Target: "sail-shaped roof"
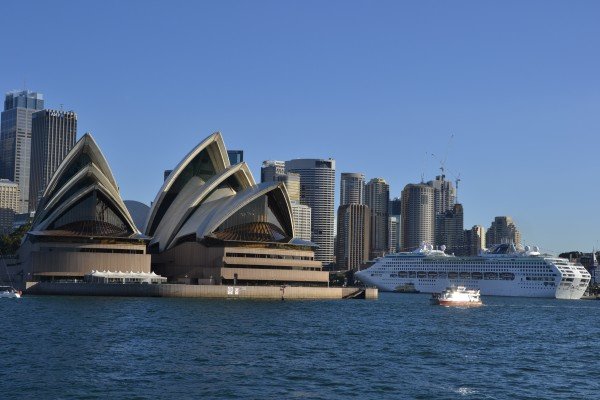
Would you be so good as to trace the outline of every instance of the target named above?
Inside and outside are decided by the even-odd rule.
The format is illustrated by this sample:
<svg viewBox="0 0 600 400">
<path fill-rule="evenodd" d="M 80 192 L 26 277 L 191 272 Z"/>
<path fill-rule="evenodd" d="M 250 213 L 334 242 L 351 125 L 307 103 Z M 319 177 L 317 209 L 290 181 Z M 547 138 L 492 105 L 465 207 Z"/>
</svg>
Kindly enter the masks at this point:
<svg viewBox="0 0 600 400">
<path fill-rule="evenodd" d="M 150 244 L 155 250 L 162 252 L 192 238 L 196 241 L 209 237 L 225 240 L 232 239 L 257 238 L 274 241 L 291 240 L 294 235 L 294 228 L 290 201 L 284 184 L 275 182 L 256 184 L 247 164 L 243 162 L 230 166 L 224 143 L 221 134 L 217 132 L 209 136 L 185 156 L 165 181 L 154 201 L 145 228 L 145 233 L 152 238 Z"/>
<path fill-rule="evenodd" d="M 136 235 L 140 233 L 133 221 L 119 193 L 118 187 L 108 163 L 91 135 L 87 132 L 76 144 L 61 163 L 53 176 L 40 201 L 33 224 L 31 232 L 58 231 L 67 231 L 75 235 L 93 234 L 97 236 L 125 236 Z"/>
<path fill-rule="evenodd" d="M 204 140 L 188 153 L 173 170 L 164 182 L 153 203 L 144 230 L 148 236 L 153 236 L 170 207 L 182 191 L 188 193 L 193 190 L 190 186 L 198 188 L 213 176 L 221 173 L 230 166 L 225 146 L 220 132 L 215 132 Z"/>
</svg>

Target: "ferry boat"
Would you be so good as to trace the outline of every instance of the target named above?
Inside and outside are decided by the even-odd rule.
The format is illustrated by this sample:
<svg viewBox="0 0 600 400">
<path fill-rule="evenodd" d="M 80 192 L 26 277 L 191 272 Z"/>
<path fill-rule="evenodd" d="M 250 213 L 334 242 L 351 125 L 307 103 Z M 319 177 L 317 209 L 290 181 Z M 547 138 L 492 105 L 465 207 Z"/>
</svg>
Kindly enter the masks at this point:
<svg viewBox="0 0 600 400">
<path fill-rule="evenodd" d="M 468 290 L 463 286 L 453 286 L 448 288 L 440 293 L 432 293 L 431 303 L 435 305 L 468 307 L 481 306 L 482 302 L 480 298 L 480 290 Z"/>
<path fill-rule="evenodd" d="M 356 273 L 355 277 L 366 285 L 376 286 L 379 290 L 394 292 L 411 283 L 417 291 L 427 293 L 439 293 L 449 286 L 479 287 L 482 295 L 555 298 L 562 299 L 581 299 L 592 277 L 583 266 L 564 259 L 540 253 L 538 248 L 526 246 L 523 250 L 519 250 L 512 244 L 499 244 L 477 256 L 460 257 L 446 254 L 444 245 L 437 251 L 429 244 L 423 244 L 420 248 L 412 252 L 393 253 L 377 259 L 371 267 Z"/>
</svg>

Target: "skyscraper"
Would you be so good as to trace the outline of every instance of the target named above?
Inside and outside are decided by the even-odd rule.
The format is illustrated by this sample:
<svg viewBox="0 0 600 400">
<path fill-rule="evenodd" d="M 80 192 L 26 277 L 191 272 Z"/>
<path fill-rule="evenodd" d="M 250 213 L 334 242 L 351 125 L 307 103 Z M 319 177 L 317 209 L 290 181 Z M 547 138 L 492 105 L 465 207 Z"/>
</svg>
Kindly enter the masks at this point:
<svg viewBox="0 0 600 400">
<path fill-rule="evenodd" d="M 434 241 L 434 227 L 435 223 L 434 214 L 434 188 L 428 185 L 422 184 L 407 184 L 402 192 L 401 201 L 401 225 L 402 247 L 402 251 L 411 251 L 419 247 L 423 241 L 432 244 Z"/>
<path fill-rule="evenodd" d="M 434 230 L 435 232 L 435 240 L 433 244 L 437 246 L 445 245 L 448 246 L 444 232 L 445 227 L 440 225 L 445 221 L 447 211 L 452 211 L 456 200 L 456 191 L 451 181 L 446 180 L 444 174 L 436 176 L 435 180 L 426 183 L 430 186 L 434 188 L 434 204 L 435 226 Z"/>
<path fill-rule="evenodd" d="M 389 216 L 388 212 L 389 200 L 389 186 L 383 178 L 373 178 L 365 186 L 365 201 L 371 212 L 370 241 L 370 259 L 383 256 L 388 252 L 389 246 Z"/>
<path fill-rule="evenodd" d="M 452 182 L 445 179 L 445 175 L 437 175 L 434 181 L 429 181 L 427 184 L 433 188 L 434 188 L 434 211 L 436 215 L 438 214 L 452 209 L 456 201 L 456 191 Z"/>
<path fill-rule="evenodd" d="M 311 241 L 320 246 L 315 252 L 315 258 L 325 264 L 333 263 L 334 253 L 334 203 L 335 181 L 335 161 L 331 159 L 296 159 L 285 162 L 285 172 L 294 172 L 300 174 L 300 203 L 311 207 L 312 212 L 311 223 Z"/>
<path fill-rule="evenodd" d="M 458 255 L 463 253 L 464 242 L 463 223 L 464 216 L 462 204 L 457 203 L 453 205 L 452 211 L 451 209 L 436 215 L 436 242 L 439 246 L 444 245 L 446 246 L 446 252 L 449 254 L 454 254 Z"/>
<path fill-rule="evenodd" d="M 351 204 L 365 204 L 364 198 L 365 182 L 364 174 L 360 173 L 341 173 L 340 192 L 340 206 Z"/>
<path fill-rule="evenodd" d="M 15 214 L 19 212 L 20 203 L 19 186 L 15 183 L 5 179 L 0 179 L 0 234 L 7 234 L 12 231 Z"/>
<path fill-rule="evenodd" d="M 229 160 L 230 160 L 230 164 L 233 165 L 240 163 L 244 161 L 243 154 L 243 150 L 228 150 L 227 152 Z"/>
<path fill-rule="evenodd" d="M 30 186 L 29 191 L 29 211 L 35 211 L 39 200 L 56 170 L 64 158 L 75 144 L 77 132 L 77 116 L 75 112 L 71 111 L 41 110 L 33 114 L 32 119 L 31 154 Z"/>
<path fill-rule="evenodd" d="M 43 109 L 44 102 L 42 93 L 25 91 L 15 91 L 7 93 L 5 97 L 4 110 L 1 115 L 0 140 L 0 178 L 8 179 L 18 184 L 20 193 L 19 208 L 21 212 L 28 212 L 30 168 L 32 113 Z"/>
<path fill-rule="evenodd" d="M 369 260 L 370 240 L 370 208 L 364 204 L 365 179 L 363 173 L 342 173 L 340 184 L 340 205 L 337 212 L 336 260 L 337 266 L 342 269 L 356 269 Z"/>
<path fill-rule="evenodd" d="M 348 204 L 339 206 L 337 215 L 338 221 L 336 256 L 336 263 L 339 268 L 348 269 L 357 269 L 369 259 L 370 212 L 368 206 L 361 204 Z"/>
<path fill-rule="evenodd" d="M 491 246 L 497 244 L 508 243 L 512 243 L 516 245 L 521 245 L 521 235 L 511 217 L 507 216 L 497 216 L 486 233 L 486 245 Z"/>
<path fill-rule="evenodd" d="M 395 253 L 399 251 L 398 241 L 400 221 L 399 223 L 399 216 L 391 215 L 389 217 L 389 226 L 388 249 L 388 253 Z"/>
<path fill-rule="evenodd" d="M 275 175 L 273 181 L 279 181 L 284 183 L 285 185 L 291 202 L 296 203 L 300 203 L 300 175 L 292 172 L 287 172 L 289 173 Z"/>
<path fill-rule="evenodd" d="M 282 161 L 264 161 L 261 170 L 261 182 L 279 181 L 284 183 L 291 203 L 292 215 L 294 222 L 296 237 L 304 240 L 311 241 L 311 215 L 312 211 L 309 206 L 300 203 L 300 175 L 292 172 L 285 173 L 285 163 Z"/>
<path fill-rule="evenodd" d="M 482 250 L 486 248 L 486 240 L 485 228 L 479 225 L 475 225 L 469 230 L 464 230 L 465 240 L 465 252 L 460 255 L 467 255 L 474 256 L 479 254 Z"/>
<path fill-rule="evenodd" d="M 285 162 L 272 160 L 266 160 L 268 161 L 263 161 L 261 169 L 261 182 L 270 182 L 275 180 L 275 176 L 285 174 Z"/>
<path fill-rule="evenodd" d="M 390 235 L 394 239 L 390 238 L 390 252 L 398 252 L 402 249 L 401 240 L 401 199 L 397 197 L 389 201 L 388 209 L 390 217 Z"/>
<path fill-rule="evenodd" d="M 311 241 L 311 208 L 305 205 L 301 204 L 297 202 L 291 202 L 292 214 L 294 222 L 295 233 L 295 237 L 307 241 Z"/>
</svg>

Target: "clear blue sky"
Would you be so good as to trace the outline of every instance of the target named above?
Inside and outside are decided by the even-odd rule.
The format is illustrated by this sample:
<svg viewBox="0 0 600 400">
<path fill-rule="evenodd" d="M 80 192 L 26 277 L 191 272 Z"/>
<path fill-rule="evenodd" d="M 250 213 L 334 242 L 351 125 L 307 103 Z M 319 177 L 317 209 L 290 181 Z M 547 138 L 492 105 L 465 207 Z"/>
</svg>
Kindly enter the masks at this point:
<svg viewBox="0 0 600 400">
<path fill-rule="evenodd" d="M 392 196 L 398 196 L 405 184 L 435 176 L 440 163 L 426 152 L 442 157 L 446 151 L 450 178 L 460 173 L 459 199 L 465 206 L 465 227 L 480 224 L 488 228 L 495 215 L 511 215 L 515 220 L 526 242 L 553 251 L 600 248 L 600 188 L 598 155 L 600 148 L 600 1 L 469 1 L 362 2 L 346 1 L 218 1 L 210 2 L 154 1 L 5 1 L 0 6 L 0 27 L 3 39 L 0 54 L 0 91 L 26 88 L 44 93 L 47 107 L 73 109 L 79 115 L 79 133 L 92 132 L 112 166 L 124 198 L 150 202 L 162 183 L 162 170 L 172 168 L 197 143 L 215 130 L 223 132 L 228 149 L 242 149 L 257 179 L 262 160 L 308 157 L 335 158 L 339 172 L 364 172 L 368 178 L 383 177 L 390 183 Z"/>
</svg>

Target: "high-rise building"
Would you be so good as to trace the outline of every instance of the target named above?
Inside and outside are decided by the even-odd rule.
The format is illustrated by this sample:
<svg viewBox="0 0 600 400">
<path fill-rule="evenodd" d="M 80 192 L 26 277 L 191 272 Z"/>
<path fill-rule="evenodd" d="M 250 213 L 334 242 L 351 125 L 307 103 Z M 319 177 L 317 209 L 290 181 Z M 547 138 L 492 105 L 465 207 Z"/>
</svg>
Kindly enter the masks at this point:
<svg viewBox="0 0 600 400">
<path fill-rule="evenodd" d="M 369 260 L 369 250 L 370 222 L 371 220 L 369 207 L 361 204 L 347 204 L 339 207 L 337 216 L 338 222 L 336 253 L 336 263 L 339 268 L 348 269 L 357 269 Z"/>
<path fill-rule="evenodd" d="M 497 216 L 486 233 L 486 245 L 491 246 L 496 244 L 511 243 L 517 245 L 521 245 L 521 235 L 511 217 L 507 216 Z"/>
<path fill-rule="evenodd" d="M 311 208 L 307 206 L 295 201 L 291 203 L 292 214 L 294 223 L 295 233 L 295 237 L 307 241 L 311 241 Z"/>
<path fill-rule="evenodd" d="M 411 251 L 417 248 L 424 242 L 432 244 L 434 241 L 434 228 L 435 224 L 434 211 L 434 188 L 425 184 L 407 184 L 402 192 L 401 201 L 401 225 L 402 247 L 402 251 Z"/>
<path fill-rule="evenodd" d="M 391 253 L 395 253 L 399 251 L 398 241 L 400 221 L 399 223 L 399 216 L 389 215 L 389 236 L 388 241 L 389 239 L 388 252 Z"/>
<path fill-rule="evenodd" d="M 364 174 L 360 173 L 341 173 L 340 192 L 340 206 L 351 204 L 365 204 L 364 198 L 365 184 L 365 179 Z"/>
<path fill-rule="evenodd" d="M 30 183 L 29 190 L 29 211 L 35 211 L 39 200 L 42 196 L 45 189 L 57 168 L 75 144 L 77 132 L 77 116 L 75 112 L 71 111 L 41 110 L 33 114 L 32 119 Z"/>
<path fill-rule="evenodd" d="M 163 173 L 163 181 L 166 181 L 168 177 L 172 172 L 174 170 L 168 169 L 170 170 L 164 170 Z"/>
<path fill-rule="evenodd" d="M 4 110 L 1 115 L 0 138 L 0 178 L 11 180 L 19 185 L 20 198 L 19 203 L 20 212 L 28 212 L 31 144 L 32 114 L 44 108 L 43 94 L 26 90 L 6 93 L 5 97 Z"/>
<path fill-rule="evenodd" d="M 275 176 L 285 174 L 285 161 L 266 160 L 268 161 L 263 161 L 261 169 L 261 182 L 268 182 L 275 181 Z"/>
<path fill-rule="evenodd" d="M 292 172 L 287 172 L 289 173 L 275 175 L 273 181 L 279 181 L 284 183 L 290 199 L 291 203 L 300 203 L 300 175 Z"/>
<path fill-rule="evenodd" d="M 319 246 L 315 252 L 315 258 L 325 264 L 332 264 L 334 257 L 334 204 L 335 182 L 335 159 L 297 159 L 284 162 L 286 172 L 294 172 L 300 174 L 300 203 L 310 207 L 312 211 L 311 222 L 311 241 Z"/>
<path fill-rule="evenodd" d="M 462 204 L 457 203 L 454 204 L 452 209 L 438 214 L 436 216 L 436 242 L 439 246 L 444 245 L 448 254 L 454 254 L 458 255 L 463 253 L 464 241 L 463 224 L 464 214 Z"/>
<path fill-rule="evenodd" d="M 479 225 L 475 225 L 469 230 L 464 230 L 465 242 L 464 253 L 460 254 L 461 255 L 477 256 L 482 250 L 486 248 L 486 241 L 485 228 Z"/>
<path fill-rule="evenodd" d="M 434 204 L 435 226 L 434 230 L 435 232 L 435 240 L 434 244 L 437 246 L 446 245 L 448 248 L 448 244 L 445 241 L 445 237 L 443 232 L 444 227 L 440 225 L 446 217 L 445 214 L 448 211 L 452 211 L 456 200 L 456 191 L 451 181 L 446 180 L 444 174 L 436 176 L 435 180 L 426 183 L 430 186 L 434 188 Z"/>
<path fill-rule="evenodd" d="M 285 173 L 285 163 L 282 161 L 264 161 L 261 170 L 261 182 L 269 182 L 276 181 L 284 183 L 291 203 L 292 213 L 294 224 L 296 237 L 304 240 L 311 241 L 311 207 L 300 203 L 300 175 L 292 172 Z"/>
<path fill-rule="evenodd" d="M 370 208 L 364 204 L 365 186 L 365 178 L 363 173 L 342 173 L 340 184 L 340 204 L 337 214 L 336 259 L 337 266 L 342 269 L 356 269 L 369 260 L 370 241 L 370 227 L 371 223 L 370 218 Z"/>
<path fill-rule="evenodd" d="M 383 256 L 389 251 L 389 215 L 388 211 L 389 201 L 389 186 L 383 178 L 373 178 L 365 186 L 365 201 L 371 212 L 370 241 L 370 259 Z"/>
<path fill-rule="evenodd" d="M 0 234 L 7 234 L 12 231 L 15 214 L 19 212 L 20 204 L 19 186 L 15 183 L 5 179 L 0 179 Z"/>
<path fill-rule="evenodd" d="M 234 165 L 240 163 L 244 161 L 243 154 L 243 150 L 228 150 L 227 153 L 231 165 Z"/>
<path fill-rule="evenodd" d="M 397 197 L 389 201 L 388 211 L 390 216 L 390 235 L 393 235 L 392 230 L 392 218 L 395 218 L 396 224 L 395 239 L 393 242 L 390 238 L 390 252 L 398 252 L 402 249 L 401 240 L 401 198 Z"/>
<path fill-rule="evenodd" d="M 434 211 L 436 215 L 438 214 L 452 209 L 456 201 L 456 191 L 452 182 L 445 179 L 445 175 L 437 175 L 434 181 L 429 181 L 427 184 L 433 188 L 434 188 Z"/>
</svg>

